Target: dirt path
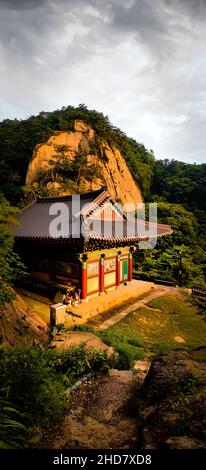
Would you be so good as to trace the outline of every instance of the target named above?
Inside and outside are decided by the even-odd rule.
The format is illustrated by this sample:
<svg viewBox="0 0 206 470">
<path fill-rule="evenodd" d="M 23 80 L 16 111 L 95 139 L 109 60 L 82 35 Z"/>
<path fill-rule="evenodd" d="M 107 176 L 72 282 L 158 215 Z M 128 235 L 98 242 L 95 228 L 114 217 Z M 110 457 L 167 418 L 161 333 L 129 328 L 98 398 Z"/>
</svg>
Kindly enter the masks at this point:
<svg viewBox="0 0 206 470">
<path fill-rule="evenodd" d="M 142 307 L 152 300 L 161 296 L 176 289 L 176 288 L 172 287 L 163 286 L 155 288 L 155 291 L 148 295 L 148 294 L 140 300 L 132 303 L 133 304 L 127 307 L 122 311 L 118 313 L 102 323 L 99 327 L 100 330 L 105 330 L 116 324 L 116 323 L 120 321 L 126 316 L 130 313 Z"/>
<path fill-rule="evenodd" d="M 78 389 L 72 392 L 70 398 L 70 409 L 63 422 L 56 430 L 49 430 L 43 440 L 43 447 L 50 448 L 58 448 L 62 449 L 75 448 L 134 448 L 138 447 L 137 436 L 138 436 L 137 421 L 137 411 L 134 406 L 135 402 L 134 396 L 135 390 L 135 384 L 132 371 L 123 371 L 111 370 L 107 376 L 104 376 L 81 385 Z"/>
</svg>

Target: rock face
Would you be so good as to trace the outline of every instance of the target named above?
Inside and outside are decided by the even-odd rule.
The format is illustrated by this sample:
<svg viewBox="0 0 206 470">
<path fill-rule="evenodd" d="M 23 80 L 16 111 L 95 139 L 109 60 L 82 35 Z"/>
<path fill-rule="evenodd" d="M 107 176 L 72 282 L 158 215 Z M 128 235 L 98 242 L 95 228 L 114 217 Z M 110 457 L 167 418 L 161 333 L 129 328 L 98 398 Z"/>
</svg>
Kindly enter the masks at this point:
<svg viewBox="0 0 206 470">
<path fill-rule="evenodd" d="M 34 312 L 30 308 L 18 294 L 14 301 L 8 304 L 1 305 L 0 310 L 0 347 L 6 347 L 18 345 L 23 344 L 35 344 L 44 342 L 47 338 L 48 334 L 48 328 L 46 323 Z"/>
<path fill-rule="evenodd" d="M 156 448 L 165 447 L 173 449 L 176 448 L 206 448 L 206 362 L 202 360 L 196 360 L 197 350 L 190 353 L 182 350 L 172 352 L 165 353 L 153 361 L 151 367 L 142 387 L 141 394 L 143 402 L 140 406 L 140 417 L 142 420 L 142 433 L 143 447 L 148 448 Z M 202 348 L 201 355 L 203 358 L 203 351 L 206 359 L 206 348 Z"/>
<path fill-rule="evenodd" d="M 51 166 L 49 162 L 54 156 L 56 146 L 67 146 L 66 157 L 71 160 L 78 158 L 78 152 L 84 152 L 87 164 L 98 169 L 102 177 L 93 178 L 92 182 L 88 180 L 84 177 L 79 183 L 79 192 L 98 190 L 103 186 L 107 186 L 113 198 L 123 204 L 130 203 L 142 203 L 142 196 L 139 188 L 133 179 L 125 161 L 119 150 L 115 148 L 111 148 L 106 141 L 96 135 L 93 129 L 82 121 L 75 121 L 73 131 L 65 131 L 57 132 L 49 138 L 47 142 L 36 146 L 31 161 L 30 161 L 26 177 L 26 185 L 34 185 L 38 179 L 38 175 L 47 171 Z M 54 187 L 59 194 L 67 194 L 71 191 L 65 191 L 57 181 L 47 183 L 47 187 Z"/>
</svg>

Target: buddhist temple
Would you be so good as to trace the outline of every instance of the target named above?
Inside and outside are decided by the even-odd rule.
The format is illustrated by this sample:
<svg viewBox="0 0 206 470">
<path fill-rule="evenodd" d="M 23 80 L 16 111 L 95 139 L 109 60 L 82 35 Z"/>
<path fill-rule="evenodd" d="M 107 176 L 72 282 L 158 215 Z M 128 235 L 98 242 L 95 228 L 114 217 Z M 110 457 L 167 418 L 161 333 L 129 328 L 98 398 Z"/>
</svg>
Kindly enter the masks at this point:
<svg viewBox="0 0 206 470">
<path fill-rule="evenodd" d="M 29 277 L 24 281 L 30 289 L 41 285 L 44 292 L 55 292 L 59 289 L 77 289 L 83 302 L 84 301 L 108 291 L 132 280 L 133 264 L 133 254 L 141 240 L 147 240 L 154 224 L 125 214 L 121 207 L 112 198 L 106 187 L 97 191 L 71 196 L 43 197 L 38 198 L 24 208 L 18 218 L 19 226 L 15 227 L 15 239 L 16 249 L 21 255 L 29 271 Z M 156 224 L 157 238 L 173 233 L 170 225 Z"/>
</svg>

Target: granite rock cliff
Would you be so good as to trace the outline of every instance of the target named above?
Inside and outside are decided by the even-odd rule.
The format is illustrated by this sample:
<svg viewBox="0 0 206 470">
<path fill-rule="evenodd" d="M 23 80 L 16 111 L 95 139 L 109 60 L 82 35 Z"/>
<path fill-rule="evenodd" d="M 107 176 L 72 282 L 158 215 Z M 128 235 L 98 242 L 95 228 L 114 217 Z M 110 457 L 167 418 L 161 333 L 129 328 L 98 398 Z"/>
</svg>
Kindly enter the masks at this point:
<svg viewBox="0 0 206 470">
<path fill-rule="evenodd" d="M 38 186 L 39 175 L 46 174 L 51 168 L 51 161 L 54 157 L 56 148 L 64 147 L 66 150 L 63 155 L 72 162 L 79 158 L 80 153 L 85 155 L 85 165 L 88 166 L 88 174 L 92 167 L 94 174 L 93 178 L 87 178 L 87 172 L 81 177 L 76 185 L 72 181 L 67 186 L 62 184 L 61 180 L 52 178 L 51 181 L 46 181 L 48 191 L 52 191 L 58 194 L 68 194 L 70 193 L 91 191 L 99 189 L 103 186 L 107 186 L 113 198 L 123 204 L 130 203 L 142 203 L 142 197 L 140 189 L 135 182 L 123 157 L 117 148 L 111 148 L 106 140 L 99 137 L 91 127 L 82 121 L 74 121 L 74 131 L 57 131 L 48 139 L 46 143 L 40 143 L 35 147 L 32 158 L 29 164 L 26 179 L 26 185 L 33 187 Z"/>
</svg>

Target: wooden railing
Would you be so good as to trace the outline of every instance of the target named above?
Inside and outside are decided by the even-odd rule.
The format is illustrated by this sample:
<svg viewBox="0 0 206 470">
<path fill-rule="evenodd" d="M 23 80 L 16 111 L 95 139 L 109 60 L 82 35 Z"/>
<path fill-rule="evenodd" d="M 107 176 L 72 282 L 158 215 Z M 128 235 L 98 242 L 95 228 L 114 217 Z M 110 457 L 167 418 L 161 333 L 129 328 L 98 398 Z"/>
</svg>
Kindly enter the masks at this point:
<svg viewBox="0 0 206 470">
<path fill-rule="evenodd" d="M 192 293 L 197 296 L 202 298 L 206 299 L 206 288 L 205 288 L 201 286 L 193 286 L 192 289 Z"/>
</svg>

